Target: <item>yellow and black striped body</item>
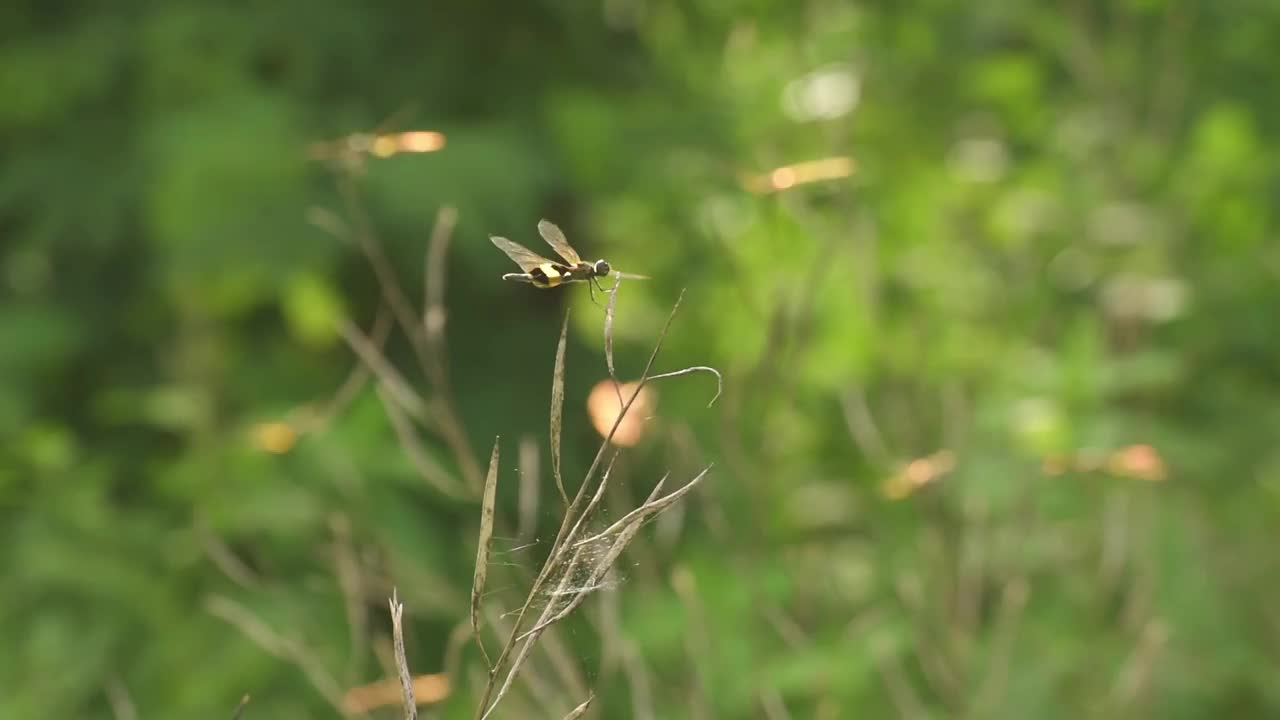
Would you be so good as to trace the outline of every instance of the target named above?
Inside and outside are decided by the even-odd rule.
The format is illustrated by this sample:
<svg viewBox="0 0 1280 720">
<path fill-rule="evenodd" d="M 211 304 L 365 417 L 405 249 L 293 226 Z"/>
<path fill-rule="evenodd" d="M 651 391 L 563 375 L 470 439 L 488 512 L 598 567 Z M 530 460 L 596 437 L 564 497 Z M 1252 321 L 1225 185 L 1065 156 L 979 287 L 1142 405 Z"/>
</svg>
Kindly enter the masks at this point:
<svg viewBox="0 0 1280 720">
<path fill-rule="evenodd" d="M 529 272 L 531 282 L 534 286 L 542 288 L 553 288 L 568 280 L 570 269 L 565 266 L 554 263 L 543 263 Z"/>
<path fill-rule="evenodd" d="M 553 288 L 566 283 L 584 281 L 596 276 L 596 272 L 590 264 L 584 263 L 574 267 L 557 263 L 547 262 L 534 267 L 527 273 L 511 273 L 503 275 L 503 279 L 521 281 L 545 289 Z"/>
</svg>

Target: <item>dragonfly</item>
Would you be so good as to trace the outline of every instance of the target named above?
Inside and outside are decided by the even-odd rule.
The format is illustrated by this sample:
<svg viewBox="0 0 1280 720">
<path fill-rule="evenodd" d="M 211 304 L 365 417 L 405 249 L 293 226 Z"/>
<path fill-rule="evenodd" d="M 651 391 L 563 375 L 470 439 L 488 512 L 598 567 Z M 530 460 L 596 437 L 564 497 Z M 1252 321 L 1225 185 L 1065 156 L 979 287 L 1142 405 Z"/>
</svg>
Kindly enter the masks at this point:
<svg viewBox="0 0 1280 720">
<path fill-rule="evenodd" d="M 613 270 L 610 264 L 602 259 L 592 262 L 584 261 L 569 243 L 561 229 L 544 218 L 538 224 L 539 233 L 565 262 L 557 262 L 544 257 L 504 237 L 491 236 L 491 241 L 522 269 L 521 273 L 505 273 L 501 279 L 527 283 L 539 288 L 547 289 L 571 282 L 588 282 L 594 300 L 594 289 L 604 290 L 598 283 L 599 279 L 613 275 L 616 279 L 649 279 L 645 276 L 620 273 Z"/>
</svg>

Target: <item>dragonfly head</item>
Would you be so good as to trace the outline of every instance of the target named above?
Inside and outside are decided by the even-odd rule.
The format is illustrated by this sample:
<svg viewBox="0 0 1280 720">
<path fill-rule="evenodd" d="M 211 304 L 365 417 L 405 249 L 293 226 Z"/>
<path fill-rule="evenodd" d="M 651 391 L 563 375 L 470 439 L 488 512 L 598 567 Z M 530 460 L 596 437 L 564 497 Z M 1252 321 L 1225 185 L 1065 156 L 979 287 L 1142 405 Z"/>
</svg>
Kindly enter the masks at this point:
<svg viewBox="0 0 1280 720">
<path fill-rule="evenodd" d="M 611 271 L 611 266 L 605 260 L 601 259 L 596 261 L 593 266 L 593 271 L 595 275 L 602 277 L 607 276 Z"/>
</svg>

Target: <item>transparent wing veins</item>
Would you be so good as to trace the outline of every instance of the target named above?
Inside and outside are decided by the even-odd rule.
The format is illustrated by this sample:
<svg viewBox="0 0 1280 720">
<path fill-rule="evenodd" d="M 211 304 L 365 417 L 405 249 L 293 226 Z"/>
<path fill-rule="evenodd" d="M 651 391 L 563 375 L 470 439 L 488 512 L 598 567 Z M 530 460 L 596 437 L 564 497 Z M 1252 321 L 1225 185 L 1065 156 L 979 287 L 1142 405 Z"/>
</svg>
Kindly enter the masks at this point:
<svg viewBox="0 0 1280 720">
<path fill-rule="evenodd" d="M 581 258 L 568 242 L 564 234 L 558 226 L 545 219 L 539 221 L 538 226 L 539 232 L 545 241 L 571 266 L 575 266 L 582 262 Z"/>
<path fill-rule="evenodd" d="M 526 273 L 530 272 L 539 266 L 546 263 L 557 264 L 504 237 L 496 236 L 491 236 L 491 240 L 496 247 L 501 250 Z"/>
</svg>

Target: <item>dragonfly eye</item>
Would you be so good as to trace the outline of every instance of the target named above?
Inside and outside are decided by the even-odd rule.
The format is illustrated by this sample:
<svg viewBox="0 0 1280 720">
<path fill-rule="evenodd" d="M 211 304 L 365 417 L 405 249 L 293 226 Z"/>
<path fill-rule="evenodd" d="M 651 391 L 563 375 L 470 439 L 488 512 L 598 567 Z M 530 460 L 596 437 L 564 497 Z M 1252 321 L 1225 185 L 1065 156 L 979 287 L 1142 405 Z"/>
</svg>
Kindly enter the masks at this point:
<svg viewBox="0 0 1280 720">
<path fill-rule="evenodd" d="M 595 274 L 602 276 L 608 275 L 611 271 L 609 263 L 602 259 L 597 261 L 594 265 L 594 270 Z"/>
</svg>

